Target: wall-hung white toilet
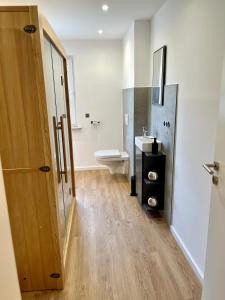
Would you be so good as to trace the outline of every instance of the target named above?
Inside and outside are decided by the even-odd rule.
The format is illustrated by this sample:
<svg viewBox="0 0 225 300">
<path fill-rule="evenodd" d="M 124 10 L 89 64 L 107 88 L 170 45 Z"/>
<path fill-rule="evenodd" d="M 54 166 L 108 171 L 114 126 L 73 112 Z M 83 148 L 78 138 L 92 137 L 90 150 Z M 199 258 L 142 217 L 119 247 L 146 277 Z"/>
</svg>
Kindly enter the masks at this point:
<svg viewBox="0 0 225 300">
<path fill-rule="evenodd" d="M 125 152 L 120 152 L 119 150 L 115 149 L 111 150 L 100 150 L 95 152 L 96 161 L 100 164 L 104 166 L 107 166 L 110 172 L 110 174 L 128 174 L 128 161 L 129 157 L 127 153 Z"/>
</svg>

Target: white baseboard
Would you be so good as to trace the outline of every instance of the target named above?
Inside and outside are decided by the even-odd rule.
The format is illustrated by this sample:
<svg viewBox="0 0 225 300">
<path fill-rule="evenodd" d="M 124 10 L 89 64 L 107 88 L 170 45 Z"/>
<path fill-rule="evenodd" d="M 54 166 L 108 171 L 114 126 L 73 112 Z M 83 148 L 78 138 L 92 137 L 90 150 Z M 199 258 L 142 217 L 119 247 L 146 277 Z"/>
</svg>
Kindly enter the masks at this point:
<svg viewBox="0 0 225 300">
<path fill-rule="evenodd" d="M 194 259 L 190 253 L 179 235 L 173 226 L 170 226 L 170 228 L 171 232 L 177 243 L 181 249 L 188 262 L 199 280 L 201 283 L 203 285 L 204 275 L 196 263 Z"/>
<path fill-rule="evenodd" d="M 89 166 L 79 167 L 75 167 L 75 171 L 82 171 L 97 170 L 107 170 L 107 167 L 103 166 L 99 165 L 101 166 Z"/>
</svg>

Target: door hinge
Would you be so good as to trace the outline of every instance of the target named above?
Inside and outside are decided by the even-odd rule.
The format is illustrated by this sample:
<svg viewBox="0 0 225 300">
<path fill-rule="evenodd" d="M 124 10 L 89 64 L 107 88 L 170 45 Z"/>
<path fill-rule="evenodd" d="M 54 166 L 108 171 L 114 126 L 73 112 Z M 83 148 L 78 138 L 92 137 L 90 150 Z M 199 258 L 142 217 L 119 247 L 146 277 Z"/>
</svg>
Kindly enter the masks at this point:
<svg viewBox="0 0 225 300">
<path fill-rule="evenodd" d="M 64 79 L 62 75 L 61 78 L 61 85 L 64 85 Z"/>
<path fill-rule="evenodd" d="M 24 28 L 24 31 L 27 33 L 35 33 L 37 29 L 38 28 L 34 25 L 30 24 L 28 26 L 27 24 Z"/>
<path fill-rule="evenodd" d="M 39 168 L 40 171 L 45 172 L 49 172 L 50 171 L 50 167 L 48 166 L 43 166 Z"/>
<path fill-rule="evenodd" d="M 49 276 L 52 278 L 57 279 L 61 277 L 60 273 L 53 273 Z"/>
</svg>

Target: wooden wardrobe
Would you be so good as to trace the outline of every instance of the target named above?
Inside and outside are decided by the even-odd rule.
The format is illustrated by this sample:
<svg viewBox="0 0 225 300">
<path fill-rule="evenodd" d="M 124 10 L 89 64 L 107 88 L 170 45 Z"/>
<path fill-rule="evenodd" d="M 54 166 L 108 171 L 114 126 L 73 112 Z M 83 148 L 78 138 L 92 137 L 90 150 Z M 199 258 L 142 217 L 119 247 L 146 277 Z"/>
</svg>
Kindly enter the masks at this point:
<svg viewBox="0 0 225 300">
<path fill-rule="evenodd" d="M 40 16 L 36 6 L 21 6 L 19 7 L 0 7 L 0 154 L 2 158 L 3 171 L 15 253 L 20 286 L 22 291 L 28 291 L 63 288 L 66 259 L 75 204 L 75 185 L 72 138 L 67 73 L 66 52 L 44 17 Z"/>
</svg>

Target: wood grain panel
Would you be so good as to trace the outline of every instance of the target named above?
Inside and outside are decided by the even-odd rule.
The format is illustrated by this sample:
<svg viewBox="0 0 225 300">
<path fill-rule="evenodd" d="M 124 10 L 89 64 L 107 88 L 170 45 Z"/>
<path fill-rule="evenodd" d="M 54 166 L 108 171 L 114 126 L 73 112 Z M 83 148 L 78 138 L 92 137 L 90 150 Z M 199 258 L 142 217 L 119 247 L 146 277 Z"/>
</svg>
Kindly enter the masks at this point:
<svg viewBox="0 0 225 300">
<path fill-rule="evenodd" d="M 66 237 L 66 225 L 64 209 L 63 189 L 62 184 L 62 180 L 61 175 L 57 172 L 60 172 L 60 167 L 61 163 L 60 159 L 59 150 L 58 136 L 57 132 L 54 132 L 53 117 L 56 119 L 57 118 L 57 114 L 55 102 L 54 72 L 53 74 L 51 51 L 51 45 L 50 41 L 43 36 L 42 52 L 43 56 L 44 68 L 44 72 L 46 91 L 46 101 L 48 112 L 48 120 L 50 129 L 49 131 L 53 157 L 53 169 L 55 180 L 55 188 L 57 192 L 58 196 L 56 199 L 57 203 L 58 216 L 59 220 L 59 227 L 61 246 L 61 251 L 63 251 L 64 242 Z"/>
<path fill-rule="evenodd" d="M 35 63 L 32 53 L 32 49 L 31 36 L 23 31 L 23 27 L 29 23 L 29 13 L 23 13 L 1 12 L 0 19 L 1 36 L 0 41 L 0 54 L 1 58 L 0 73 L 0 80 L 2 84 L 0 88 L 0 96 L 2 100 L 0 102 L 1 120 L 0 127 L 0 138 L 2 142 L 0 145 L 0 150 L 2 158 L 3 169 L 8 168 L 38 166 L 44 161 L 42 136 L 40 130 L 39 108 L 36 94 L 35 77 L 31 76 Z"/>
<path fill-rule="evenodd" d="M 61 100 L 67 103 L 63 103 L 63 106 L 66 106 L 64 112 L 67 116 L 67 127 L 69 138 L 69 147 L 70 157 L 68 158 L 70 162 L 70 168 L 68 168 L 68 176 L 69 180 L 67 184 L 63 179 L 64 193 L 67 199 L 71 200 L 66 202 L 70 204 L 67 207 L 67 212 L 72 211 L 73 203 L 75 200 L 75 180 L 74 169 L 73 148 L 72 137 L 71 122 L 69 101 L 68 90 L 67 75 L 66 70 L 67 70 L 66 59 L 66 53 L 61 43 L 58 38 L 55 34 L 45 17 L 39 15 L 40 25 L 41 29 L 40 29 L 42 56 L 43 61 L 49 60 L 48 55 L 45 50 L 46 38 L 51 45 L 53 51 L 56 50 L 56 51 L 63 61 L 63 67 L 62 65 L 61 75 L 64 75 L 65 84 L 63 87 L 66 99 L 65 100 L 64 95 Z M 45 68 L 44 73 L 47 94 L 46 97 L 47 107 L 48 111 L 49 123 L 50 124 L 52 116 L 52 100 L 53 96 L 51 91 L 49 91 L 48 86 L 49 79 L 48 78 L 48 72 L 47 68 L 51 65 L 44 63 Z M 67 248 L 70 232 L 70 230 L 67 230 L 67 236 L 64 240 L 65 242 L 63 246 L 64 249 L 68 249 Z M 58 222 L 60 228 L 60 209 L 59 205 L 60 199 L 56 204 L 58 207 Z M 67 225 L 66 223 L 67 229 L 70 228 L 70 216 L 68 219 L 68 212 L 67 215 Z M 53 145 L 52 141 L 54 140 L 51 130 L 49 132 L 51 140 L 51 144 Z M 56 191 L 60 189 L 60 188 L 56 179 L 55 180 Z M 64 255 L 63 260 L 66 261 L 67 257 L 66 258 L 67 251 L 63 251 Z M 60 80 L 56 80 L 55 84 L 57 83 L 61 85 L 61 76 L 60 76 Z M 72 182 L 72 197 L 69 191 L 71 187 L 71 180 Z M 52 145 L 52 153 L 54 154 L 54 150 Z M 54 155 L 53 156 L 53 163 L 54 161 Z"/>
<path fill-rule="evenodd" d="M 52 236 L 52 257 L 57 265 L 61 272 L 61 278 L 55 281 L 55 288 L 59 289 L 63 287 L 64 272 L 63 261 L 63 254 L 60 246 L 59 231 L 59 213 L 58 197 L 62 197 L 61 196 L 56 188 L 55 183 L 53 157 L 54 149 L 50 141 L 50 129 L 51 123 L 48 122 L 48 113 L 47 106 L 46 89 L 44 77 L 44 65 L 42 49 L 43 37 L 43 29 L 42 24 L 39 24 L 39 19 L 37 7 L 32 6 L 29 8 L 30 14 L 30 20 L 31 24 L 36 24 L 38 30 L 38 34 L 33 35 L 33 47 L 36 66 L 35 70 L 36 72 L 36 90 L 39 100 L 39 104 L 41 125 L 42 135 L 45 141 L 43 146 L 45 155 L 45 161 L 52 165 L 51 170 L 53 170 L 46 179 L 47 181 L 47 193 L 49 208 L 49 217 L 51 222 Z"/>
<path fill-rule="evenodd" d="M 27 12 L 6 11 L 0 10 L 0 54 L 1 58 L 0 73 L 1 84 L 0 89 L 0 151 L 2 158 L 8 203 L 18 270 L 21 288 L 23 290 L 33 290 L 62 288 L 63 278 L 63 270 L 59 242 L 58 224 L 56 206 L 56 196 L 52 168 L 52 162 L 45 96 L 44 83 L 37 8 L 31 6 Z M 34 24 L 38 30 L 33 34 L 26 33 L 22 28 L 29 24 Z M 48 174 L 37 170 L 44 165 L 49 165 L 51 170 Z M 57 280 L 49 276 L 53 273 L 60 273 L 61 277 Z M 29 169 L 33 172 L 24 172 Z"/>
<path fill-rule="evenodd" d="M 29 6 L 0 6 L 0 12 L 29 12 Z"/>
<path fill-rule="evenodd" d="M 43 29 L 44 33 L 51 41 L 51 42 L 64 58 L 66 59 L 66 52 L 61 42 L 53 30 L 47 19 L 42 15 L 40 15 L 39 18 L 41 26 Z"/>
<path fill-rule="evenodd" d="M 0 70 L 0 151 L 3 167 L 10 218 L 12 228 L 14 245 L 21 289 L 24 291 L 50 289 L 59 289 L 63 288 L 65 254 L 69 243 L 69 234 L 62 243 L 59 231 L 60 225 L 60 200 L 63 200 L 62 195 L 63 189 L 58 187 L 54 159 L 54 146 L 52 142 L 52 116 L 49 112 L 47 102 L 47 88 L 44 73 L 44 50 L 43 45 L 44 33 L 48 35 L 65 60 L 66 55 L 61 44 L 47 21 L 40 17 L 36 6 L 14 7 L 0 7 L 0 55 L 1 59 Z M 26 25 L 34 25 L 36 29 L 35 33 L 28 33 L 23 30 Z M 69 233 L 74 210 L 74 202 L 72 203 L 68 226 Z M 50 166 L 50 171 L 46 173 L 40 171 L 40 166 Z M 57 278 L 50 277 L 54 273 L 59 273 L 61 277 Z"/>
<path fill-rule="evenodd" d="M 63 61 L 64 80 L 65 82 L 65 93 L 67 112 L 67 119 L 68 133 L 69 143 L 70 159 L 71 173 L 72 189 L 72 193 L 73 197 L 76 197 L 75 182 L 75 171 L 74 160 L 73 141 L 72 134 L 71 119 L 71 115 L 69 93 L 68 81 L 67 64 L 66 58 L 64 58 Z"/>
</svg>

